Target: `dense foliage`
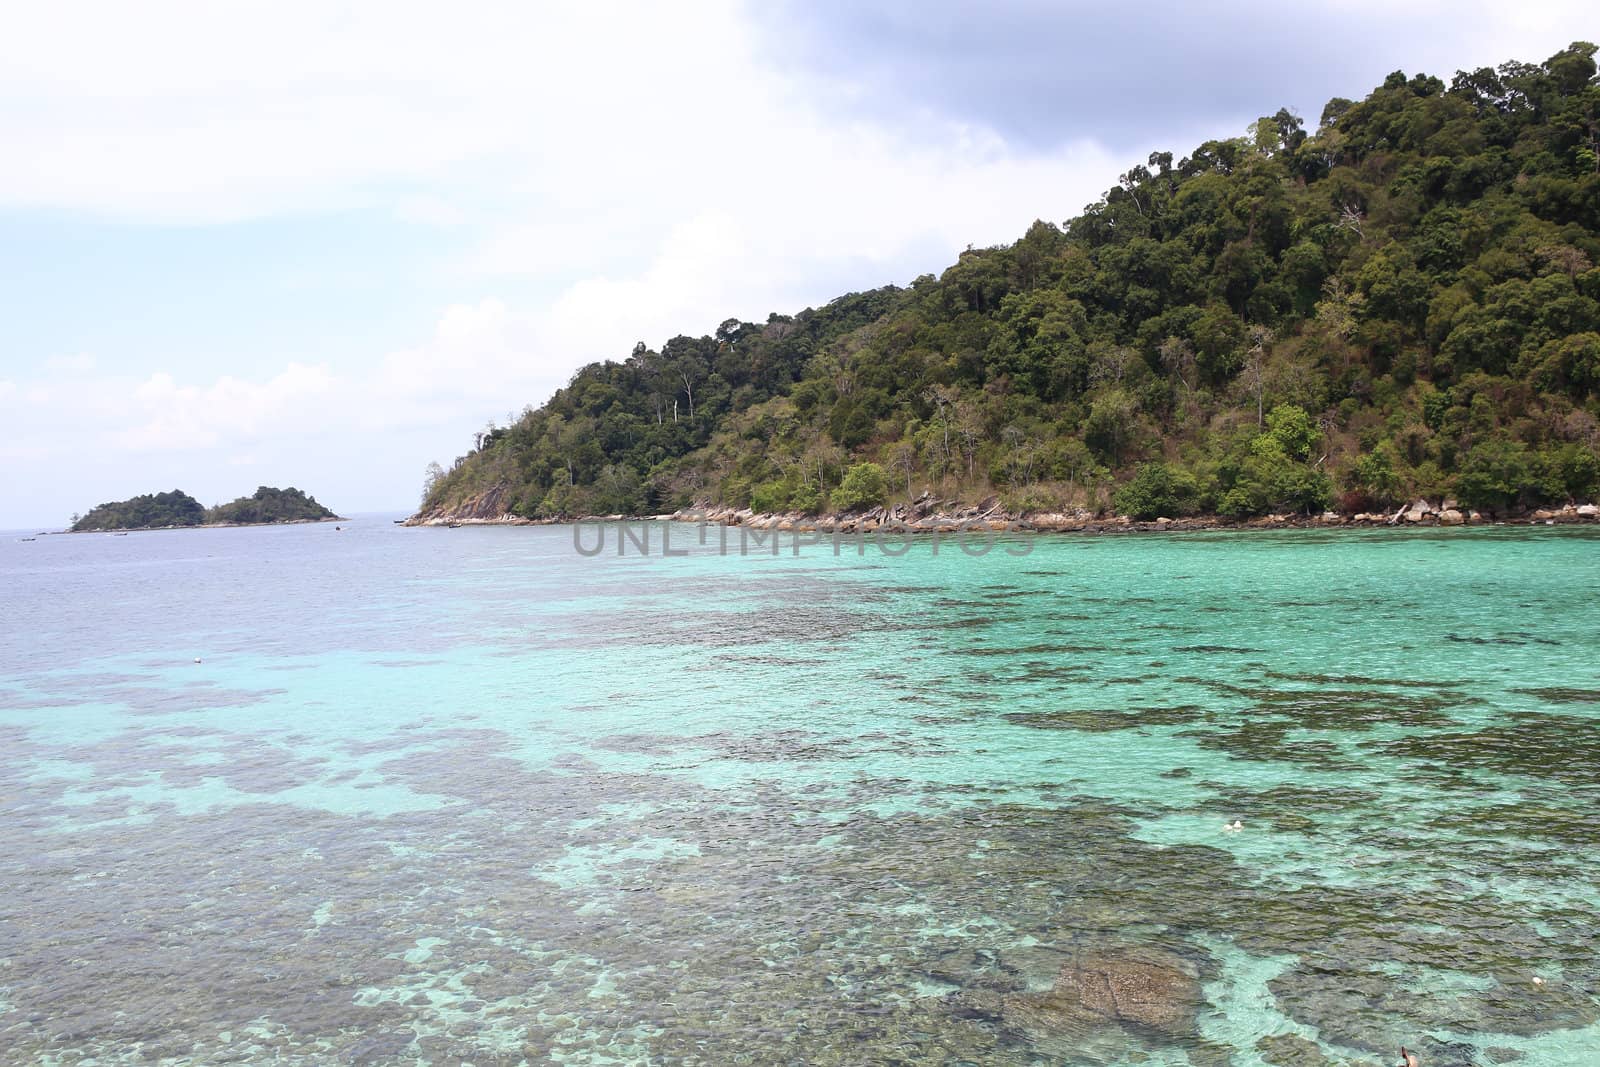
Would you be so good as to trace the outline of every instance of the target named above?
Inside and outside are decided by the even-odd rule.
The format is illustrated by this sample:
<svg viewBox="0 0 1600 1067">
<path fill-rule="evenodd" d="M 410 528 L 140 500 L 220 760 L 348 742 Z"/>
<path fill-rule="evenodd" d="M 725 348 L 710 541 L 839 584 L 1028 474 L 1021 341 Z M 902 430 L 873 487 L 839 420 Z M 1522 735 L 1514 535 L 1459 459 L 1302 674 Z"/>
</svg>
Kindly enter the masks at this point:
<svg viewBox="0 0 1600 1067">
<path fill-rule="evenodd" d="M 103 503 L 80 517 L 74 517 L 71 530 L 83 531 L 192 526 L 201 524 L 205 519 L 205 510 L 196 499 L 177 489 L 167 492 L 139 495 L 124 501 Z"/>
<path fill-rule="evenodd" d="M 1600 475 L 1600 93 L 1592 44 L 1577 43 L 1538 65 L 1515 62 L 1441 79 L 1395 73 L 1363 101 L 1331 100 L 1313 131 L 1287 109 L 1256 122 L 1242 138 L 1206 142 L 1185 159 L 1157 152 L 1064 228 L 1038 221 L 1015 245 L 967 251 L 946 271 L 758 324 L 728 319 L 709 337 L 676 336 L 656 351 L 641 342 L 627 360 L 587 366 L 545 404 L 504 427 L 489 426 L 450 471 L 430 468 L 424 509 L 459 509 L 499 488 L 502 505 L 523 516 L 659 511 L 695 500 L 810 512 L 872 497 L 909 497 L 924 491 L 972 500 L 997 492 L 1015 511 L 1116 505 L 1136 514 L 1382 508 L 1419 494 L 1496 510 L 1594 495 Z M 861 462 L 875 463 L 883 484 L 842 483 Z"/>
<path fill-rule="evenodd" d="M 239 498 L 229 503 L 216 506 L 207 511 L 206 522 L 251 524 L 331 519 L 336 517 L 332 511 L 317 502 L 315 498 L 294 487 L 283 489 L 259 487 L 252 496 Z"/>
<path fill-rule="evenodd" d="M 331 519 L 338 516 L 301 490 L 259 487 L 253 495 L 207 509 L 202 507 L 196 499 L 178 490 L 137 496 L 125 501 L 101 504 L 82 517 L 74 516 L 72 531 L 119 530 L 194 526 L 205 524 L 249 524 Z"/>
</svg>

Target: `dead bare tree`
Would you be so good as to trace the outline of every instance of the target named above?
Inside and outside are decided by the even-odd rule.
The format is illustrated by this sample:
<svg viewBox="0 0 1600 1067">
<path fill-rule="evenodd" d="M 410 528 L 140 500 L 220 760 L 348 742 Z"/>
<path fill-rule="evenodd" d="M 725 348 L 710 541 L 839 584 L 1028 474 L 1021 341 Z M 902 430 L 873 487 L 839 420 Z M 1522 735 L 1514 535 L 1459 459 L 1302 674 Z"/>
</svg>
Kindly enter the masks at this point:
<svg viewBox="0 0 1600 1067">
<path fill-rule="evenodd" d="M 916 445 L 909 441 L 900 441 L 891 447 L 888 457 L 891 466 L 904 473 L 906 481 L 906 494 L 908 498 L 912 495 L 912 478 L 916 467 L 917 453 Z"/>
<path fill-rule="evenodd" d="M 1110 382 L 1116 384 L 1121 383 L 1137 354 L 1133 349 L 1122 345 L 1098 346 L 1091 354 L 1094 361 L 1089 370 L 1089 379 L 1095 383 Z"/>
<path fill-rule="evenodd" d="M 959 391 L 950 386 L 936 384 L 928 388 L 922 396 L 925 401 L 934 405 L 936 418 L 942 430 L 941 444 L 943 459 L 947 465 L 951 456 L 950 440 L 951 424 L 948 414 L 949 409 L 959 401 Z"/>
<path fill-rule="evenodd" d="M 1352 230 L 1364 241 L 1364 226 L 1365 214 L 1358 205 L 1352 202 L 1348 202 L 1341 206 L 1337 224 L 1338 228 Z"/>
<path fill-rule="evenodd" d="M 1195 353 L 1187 341 L 1175 336 L 1167 338 L 1158 348 L 1158 354 L 1164 369 L 1182 385 L 1186 395 L 1192 395 L 1192 388 L 1189 378 L 1193 374 L 1196 364 Z"/>
<path fill-rule="evenodd" d="M 1264 426 L 1264 392 L 1266 377 L 1265 371 L 1268 349 L 1274 338 L 1274 333 L 1270 328 L 1263 325 L 1257 325 L 1250 328 L 1251 346 L 1248 350 L 1244 368 L 1241 377 L 1255 397 L 1258 411 L 1258 429 Z"/>
</svg>

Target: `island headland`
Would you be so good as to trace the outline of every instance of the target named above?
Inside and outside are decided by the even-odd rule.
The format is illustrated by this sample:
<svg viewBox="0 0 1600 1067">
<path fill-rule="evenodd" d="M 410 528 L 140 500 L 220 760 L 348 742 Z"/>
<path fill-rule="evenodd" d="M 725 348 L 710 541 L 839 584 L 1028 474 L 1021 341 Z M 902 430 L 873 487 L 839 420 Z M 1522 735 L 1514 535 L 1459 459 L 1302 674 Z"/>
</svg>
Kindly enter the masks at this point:
<svg viewBox="0 0 1600 1067">
<path fill-rule="evenodd" d="M 1206 141 L 1184 157 L 1161 151 L 1130 167 L 1099 200 L 1063 223 L 1037 220 L 1015 244 L 965 250 L 947 270 L 757 322 L 730 317 L 705 336 L 682 335 L 582 369 L 543 405 L 483 431 L 449 467 L 431 464 L 415 523 L 548 522 L 594 515 L 722 514 L 724 521 L 796 526 L 895 521 L 932 525 L 978 519 L 1049 529 L 1592 522 L 1600 485 L 1600 94 L 1593 43 L 1577 42 L 1540 63 L 1513 62 L 1441 77 L 1395 71 L 1362 99 L 1333 98 L 1311 122 L 1282 107 L 1235 137 Z"/>
</svg>

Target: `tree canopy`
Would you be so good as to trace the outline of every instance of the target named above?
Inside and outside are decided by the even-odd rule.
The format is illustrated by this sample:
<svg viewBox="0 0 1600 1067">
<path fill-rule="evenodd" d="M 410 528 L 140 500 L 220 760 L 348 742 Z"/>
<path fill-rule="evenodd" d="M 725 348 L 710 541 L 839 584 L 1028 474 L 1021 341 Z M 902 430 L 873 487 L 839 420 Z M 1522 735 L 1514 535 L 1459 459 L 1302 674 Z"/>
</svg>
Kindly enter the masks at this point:
<svg viewBox="0 0 1600 1067">
<path fill-rule="evenodd" d="M 74 520 L 71 530 L 84 531 L 195 526 L 204 522 L 205 510 L 196 499 L 181 491 L 175 489 L 167 492 L 139 495 L 123 501 L 102 503 Z"/>
<path fill-rule="evenodd" d="M 262 486 L 253 495 L 207 509 L 206 522 L 249 524 L 301 521 L 312 521 L 336 518 L 335 513 L 317 502 L 315 498 L 294 487 L 280 489 Z"/>
<path fill-rule="evenodd" d="M 179 490 L 136 496 L 124 501 L 101 504 L 83 516 L 75 518 L 71 529 L 75 531 L 150 529 L 196 526 L 206 524 L 257 524 L 334 519 L 336 514 L 299 489 L 259 487 L 253 495 L 207 509 L 202 507 L 196 499 Z"/>
<path fill-rule="evenodd" d="M 1014 510 L 1114 506 L 1122 485 L 1137 508 L 1250 516 L 1276 510 L 1375 509 L 1418 494 L 1503 509 L 1593 495 L 1600 477 L 1600 93 L 1593 44 L 1578 42 L 1540 64 L 1513 62 L 1442 78 L 1396 72 L 1361 101 L 1332 100 L 1314 129 L 1284 108 L 1234 138 L 1206 142 L 1182 159 L 1161 151 L 1128 170 L 1100 200 L 1061 225 L 1038 221 L 1013 245 L 965 250 L 947 270 L 758 323 L 727 319 L 710 336 L 680 336 L 583 369 L 544 405 L 479 435 L 472 450 L 429 478 L 423 510 L 446 510 L 499 486 L 511 512 L 530 517 L 659 511 L 697 501 L 780 510 L 839 508 L 846 472 L 870 462 L 883 473 L 882 499 L 926 491 L 973 500 L 996 492 Z"/>
</svg>

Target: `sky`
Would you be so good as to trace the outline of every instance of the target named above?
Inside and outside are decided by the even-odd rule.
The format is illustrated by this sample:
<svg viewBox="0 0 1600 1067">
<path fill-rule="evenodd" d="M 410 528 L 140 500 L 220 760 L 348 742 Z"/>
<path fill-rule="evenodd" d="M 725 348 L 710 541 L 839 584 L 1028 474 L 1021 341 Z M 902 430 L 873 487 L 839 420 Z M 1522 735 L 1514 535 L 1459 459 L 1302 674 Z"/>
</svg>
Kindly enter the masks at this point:
<svg viewBox="0 0 1600 1067">
<path fill-rule="evenodd" d="M 1173 4 L 824 0 L 672 5 L 151 0 L 140 4 L 7 2 L 0 55 L 0 528 L 58 528 L 97 503 L 179 487 L 211 505 L 268 485 L 301 487 L 344 514 L 413 508 L 429 461 L 449 464 L 483 427 L 543 401 L 584 364 L 740 319 L 795 312 L 847 292 L 941 272 L 963 248 L 1014 241 L 1034 219 L 1066 221 L 1154 150 L 1188 151 L 1288 105 L 1313 126 L 1330 96 L 1361 97 L 1394 69 L 1441 75 L 1511 59 L 1538 61 L 1600 29 L 1588 3 L 1490 4 L 1355 0 Z"/>
</svg>

